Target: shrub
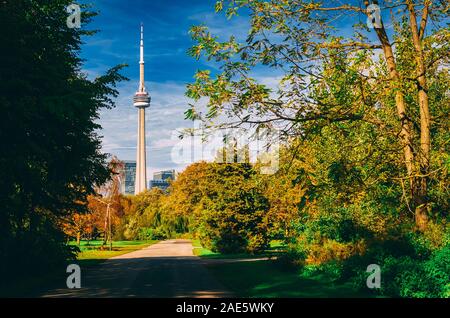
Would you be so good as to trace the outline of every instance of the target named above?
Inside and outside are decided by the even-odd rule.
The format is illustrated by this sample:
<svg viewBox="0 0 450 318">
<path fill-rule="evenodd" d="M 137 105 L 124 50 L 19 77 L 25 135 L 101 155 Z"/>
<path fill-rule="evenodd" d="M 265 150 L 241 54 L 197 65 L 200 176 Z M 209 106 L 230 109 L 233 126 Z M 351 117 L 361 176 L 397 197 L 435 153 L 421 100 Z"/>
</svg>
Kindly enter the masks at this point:
<svg viewBox="0 0 450 318">
<path fill-rule="evenodd" d="M 244 238 L 238 233 L 230 231 L 224 231 L 222 232 L 218 232 L 216 236 L 209 236 L 211 243 L 210 243 L 212 251 L 227 254 L 235 253 L 244 252 L 247 245 L 247 243 Z M 208 236 L 203 236 L 204 239 L 208 239 Z"/>
<path fill-rule="evenodd" d="M 251 165 L 245 164 L 212 164 L 207 166 L 204 181 L 207 181 L 201 201 L 196 208 L 192 228 L 204 246 L 215 252 L 226 253 L 237 253 L 241 252 L 258 253 L 268 248 L 270 239 L 270 225 L 265 218 L 269 207 L 268 202 L 254 178 L 255 172 Z"/>
<path fill-rule="evenodd" d="M 324 264 L 330 262 L 337 261 L 341 261 L 350 257 L 359 249 L 360 245 L 361 244 L 343 243 L 328 239 L 325 239 L 322 243 L 318 244 L 311 244 L 309 248 L 309 252 L 306 261 L 307 264 Z"/>
<path fill-rule="evenodd" d="M 433 252 L 429 257 L 425 259 L 420 255 L 411 254 L 405 256 L 405 252 L 410 250 L 401 244 L 398 245 L 391 242 L 381 247 L 372 248 L 365 256 L 356 256 L 351 258 L 344 263 L 342 278 L 350 278 L 356 288 L 360 290 L 367 289 L 366 282 L 367 274 L 365 271 L 368 264 L 378 264 L 381 268 L 381 288 L 374 291 L 384 296 L 395 297 L 422 298 L 427 297 L 450 297 L 450 281 L 449 277 L 450 269 L 450 249 L 448 245 L 440 249 Z M 404 249 L 393 250 L 389 248 L 395 246 L 403 246 Z"/>
<path fill-rule="evenodd" d="M 307 254 L 307 251 L 302 243 L 299 242 L 288 245 L 287 251 L 283 254 L 277 259 L 277 264 L 284 268 L 292 270 L 293 269 L 297 269 L 304 265 Z"/>
<path fill-rule="evenodd" d="M 434 297 L 450 297 L 450 277 L 449 279 L 450 271 L 450 245 L 447 245 L 442 248 L 434 252 L 429 260 L 425 262 L 424 267 L 424 271 L 431 284 L 429 287 L 427 296 Z"/>
<path fill-rule="evenodd" d="M 160 226 L 161 227 L 153 228 L 140 228 L 138 238 L 139 236 L 139 240 L 164 240 L 169 238 L 170 236 L 164 228 Z"/>
<path fill-rule="evenodd" d="M 335 260 L 319 265 L 311 265 L 305 266 L 303 270 L 303 274 L 305 277 L 312 276 L 319 274 L 323 274 L 331 280 L 338 280 L 342 277 L 343 267 L 343 263 L 340 261 Z"/>
</svg>

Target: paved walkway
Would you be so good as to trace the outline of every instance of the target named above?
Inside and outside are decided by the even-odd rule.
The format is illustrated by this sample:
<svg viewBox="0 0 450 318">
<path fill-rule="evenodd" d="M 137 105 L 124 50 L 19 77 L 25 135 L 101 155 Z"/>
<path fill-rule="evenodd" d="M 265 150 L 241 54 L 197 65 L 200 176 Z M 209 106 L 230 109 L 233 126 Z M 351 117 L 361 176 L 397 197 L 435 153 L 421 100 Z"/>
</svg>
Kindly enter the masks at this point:
<svg viewBox="0 0 450 318">
<path fill-rule="evenodd" d="M 191 242 L 187 240 L 169 240 L 155 244 L 143 249 L 109 259 L 102 264 L 85 269 L 81 268 L 81 289 L 69 289 L 65 288 L 55 289 L 45 293 L 42 297 L 156 297 L 232 297 L 210 274 L 199 257 L 193 255 Z"/>
</svg>

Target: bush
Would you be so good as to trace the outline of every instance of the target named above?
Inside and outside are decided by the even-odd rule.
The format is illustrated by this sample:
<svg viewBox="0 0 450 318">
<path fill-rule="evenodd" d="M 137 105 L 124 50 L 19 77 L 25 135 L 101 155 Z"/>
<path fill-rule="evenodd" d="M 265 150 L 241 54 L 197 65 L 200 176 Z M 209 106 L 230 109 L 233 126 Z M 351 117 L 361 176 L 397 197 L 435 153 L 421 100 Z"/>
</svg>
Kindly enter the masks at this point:
<svg viewBox="0 0 450 318">
<path fill-rule="evenodd" d="M 270 225 L 265 218 L 269 207 L 268 202 L 254 178 L 255 172 L 251 165 L 245 164 L 211 164 L 207 166 L 204 180 L 206 183 L 201 201 L 197 207 L 192 226 L 193 231 L 200 240 L 202 245 L 216 252 L 229 254 L 242 252 L 257 253 L 268 248 L 270 239 Z"/>
<path fill-rule="evenodd" d="M 424 262 L 423 269 L 426 279 L 428 283 L 423 290 L 425 297 L 450 297 L 450 277 L 449 279 L 450 271 L 450 245 L 448 245 L 434 252 L 428 261 Z M 402 290 L 402 296 L 410 297 L 414 297 L 414 294 L 410 294 L 405 291 L 407 290 Z"/>
<path fill-rule="evenodd" d="M 450 297 L 450 281 L 449 277 L 450 269 L 450 249 L 448 245 L 432 253 L 425 259 L 420 255 L 411 254 L 406 256 L 404 252 L 411 251 L 402 244 L 397 245 L 391 242 L 383 248 L 379 246 L 370 250 L 366 255 L 353 257 L 345 262 L 341 278 L 349 278 L 358 290 L 367 289 L 366 282 L 367 276 L 366 269 L 369 264 L 378 264 L 381 268 L 381 288 L 374 291 L 384 296 L 395 297 L 421 298 L 430 297 Z M 388 248 L 395 246 L 403 246 L 404 249 L 393 250 Z"/>
<path fill-rule="evenodd" d="M 301 268 L 304 264 L 308 253 L 307 252 L 303 244 L 299 243 L 300 242 L 296 242 L 288 245 L 286 252 L 277 258 L 277 264 L 286 269 L 291 270 Z"/>
<path fill-rule="evenodd" d="M 38 225 L 34 231 L 22 232 L 13 237 L 4 235 L 3 240 L 10 246 L 15 246 L 5 254 L 0 248 L 0 273 L 3 273 L 0 289 L 0 295 L 7 296 L 9 291 L 8 285 L 24 280 L 38 276 L 48 274 L 50 269 L 63 271 L 67 265 L 67 262 L 71 262 L 76 259 L 76 255 L 79 251 L 79 247 L 66 244 L 68 238 L 62 230 L 50 220 L 44 217 L 40 217 Z"/>
<path fill-rule="evenodd" d="M 153 228 L 140 228 L 138 236 L 139 240 L 164 240 L 169 238 L 170 236 L 164 228 L 160 226 L 161 227 Z"/>
<path fill-rule="evenodd" d="M 338 280 L 342 277 L 343 267 L 343 263 L 340 261 L 335 260 L 319 265 L 309 265 L 304 267 L 303 272 L 303 273 L 305 277 L 312 276 L 319 274 L 323 274 L 331 280 Z"/>
<path fill-rule="evenodd" d="M 243 237 L 238 233 L 234 233 L 230 231 L 225 231 L 217 233 L 215 236 L 204 235 L 202 239 L 210 240 L 211 251 L 227 254 L 244 252 L 247 245 L 247 243 Z"/>
</svg>

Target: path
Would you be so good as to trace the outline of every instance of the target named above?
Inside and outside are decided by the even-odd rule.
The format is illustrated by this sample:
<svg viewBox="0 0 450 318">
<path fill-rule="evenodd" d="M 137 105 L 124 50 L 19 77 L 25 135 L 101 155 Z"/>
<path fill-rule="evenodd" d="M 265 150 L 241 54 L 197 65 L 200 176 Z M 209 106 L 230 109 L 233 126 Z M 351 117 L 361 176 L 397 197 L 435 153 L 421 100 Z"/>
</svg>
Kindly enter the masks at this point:
<svg viewBox="0 0 450 318">
<path fill-rule="evenodd" d="M 198 257 L 193 255 L 191 242 L 187 240 L 168 240 L 150 246 L 143 249 L 109 259 L 100 265 L 91 267 L 85 269 L 81 268 L 81 289 L 69 289 L 65 288 L 55 289 L 45 293 L 42 297 L 163 297 L 228 297 L 232 296 L 214 279 L 205 267 L 202 260 Z"/>
</svg>

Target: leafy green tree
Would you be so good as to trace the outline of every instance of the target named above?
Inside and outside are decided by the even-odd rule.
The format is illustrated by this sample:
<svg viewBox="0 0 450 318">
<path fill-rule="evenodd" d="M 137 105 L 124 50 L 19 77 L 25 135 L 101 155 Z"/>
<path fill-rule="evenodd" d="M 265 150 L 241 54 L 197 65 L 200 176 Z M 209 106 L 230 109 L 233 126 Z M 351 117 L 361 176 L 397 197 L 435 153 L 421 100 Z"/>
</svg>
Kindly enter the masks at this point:
<svg viewBox="0 0 450 318">
<path fill-rule="evenodd" d="M 166 215 L 170 215 L 170 218 L 174 219 L 181 217 L 189 220 L 194 214 L 202 198 L 204 189 L 207 187 L 206 180 L 206 174 L 209 164 L 205 162 L 198 162 L 190 165 L 181 173 L 177 177 L 175 181 L 173 181 L 169 189 L 169 196 L 163 204 Z"/>
<path fill-rule="evenodd" d="M 448 62 L 449 53 L 448 29 L 444 25 L 444 20 L 448 15 L 448 1 L 363 1 L 363 6 L 354 1 L 344 5 L 338 1 L 256 0 L 233 1 L 219 0 L 216 5 L 216 11 L 225 11 L 230 18 L 240 12 L 248 12 L 250 21 L 248 36 L 244 43 L 239 43 L 234 36 L 224 41 L 210 33 L 205 25 L 193 27 L 190 32 L 197 43 L 189 52 L 196 58 L 203 56 L 220 64 L 222 71 L 213 77 L 208 70 L 199 71 L 193 84 L 189 85 L 187 95 L 194 99 L 208 97 L 208 111 L 205 118 L 213 118 L 225 114 L 231 118 L 229 126 L 250 126 L 279 128 L 286 137 L 297 136 L 304 138 L 321 132 L 321 127 L 331 124 L 358 122 L 366 123 L 388 137 L 397 148 L 395 161 L 402 163 L 401 170 L 394 170 L 395 176 L 405 181 L 405 198 L 414 212 L 417 228 L 424 231 L 432 214 L 431 209 L 434 203 L 430 201 L 430 179 L 441 173 L 442 167 L 432 171 L 433 155 L 432 132 L 445 121 L 439 117 L 441 106 L 429 107 L 435 100 L 432 89 L 432 76 L 447 77 L 442 72 Z M 255 79 L 253 70 L 283 73 L 278 90 L 273 91 Z M 372 29 L 367 27 L 366 20 L 374 20 L 374 4 L 382 11 L 396 9 L 389 22 L 393 27 L 388 29 L 384 21 L 386 14 L 379 16 Z M 355 17 L 352 34 L 339 25 L 339 17 Z M 189 118 L 201 117 L 194 107 L 186 113 Z M 394 46 L 400 40 L 402 45 Z"/>
<path fill-rule="evenodd" d="M 3 141 L 0 146 L 0 163 L 3 168 L 0 173 L 0 204 L 2 208 L 0 215 L 0 260 L 0 272 L 5 279 L 14 279 L 25 276 L 33 266 L 32 273 L 53 268 L 73 255 L 58 224 L 59 219 L 84 210 L 87 195 L 93 193 L 93 187 L 104 183 L 111 175 L 105 161 L 105 155 L 100 153 L 100 138 L 95 131 L 101 127 L 94 121 L 99 117 L 99 110 L 114 107 L 113 99 L 118 93 L 114 88 L 117 82 L 125 78 L 119 74 L 120 65 L 111 69 L 104 75 L 90 81 L 82 72 L 82 61 L 79 55 L 82 37 L 93 33 L 84 29 L 85 24 L 95 15 L 84 7 L 82 14 L 83 29 L 69 28 L 66 23 L 68 15 L 65 8 L 73 1 L 65 0 L 7 0 L 0 3 L 0 36 L 2 44 L 2 57 L 0 63 L 0 137 Z"/>
<path fill-rule="evenodd" d="M 128 212 L 122 220 L 123 237 L 126 239 L 131 239 L 150 238 L 145 235 L 150 229 L 162 228 L 169 238 L 171 230 L 165 227 L 165 216 L 162 212 L 162 200 L 164 195 L 163 191 L 157 188 L 154 188 L 143 192 L 135 196 L 131 197 L 132 204 L 131 205 Z"/>
<path fill-rule="evenodd" d="M 222 164 L 212 163 L 207 165 L 201 187 L 202 196 L 194 211 L 191 226 L 194 232 L 205 246 L 219 252 L 228 253 L 247 251 L 252 253 L 261 251 L 268 247 L 270 236 L 270 224 L 267 214 L 269 203 L 265 197 L 262 186 L 258 180 L 256 171 L 248 164 L 239 163 L 229 164 Z"/>
</svg>

